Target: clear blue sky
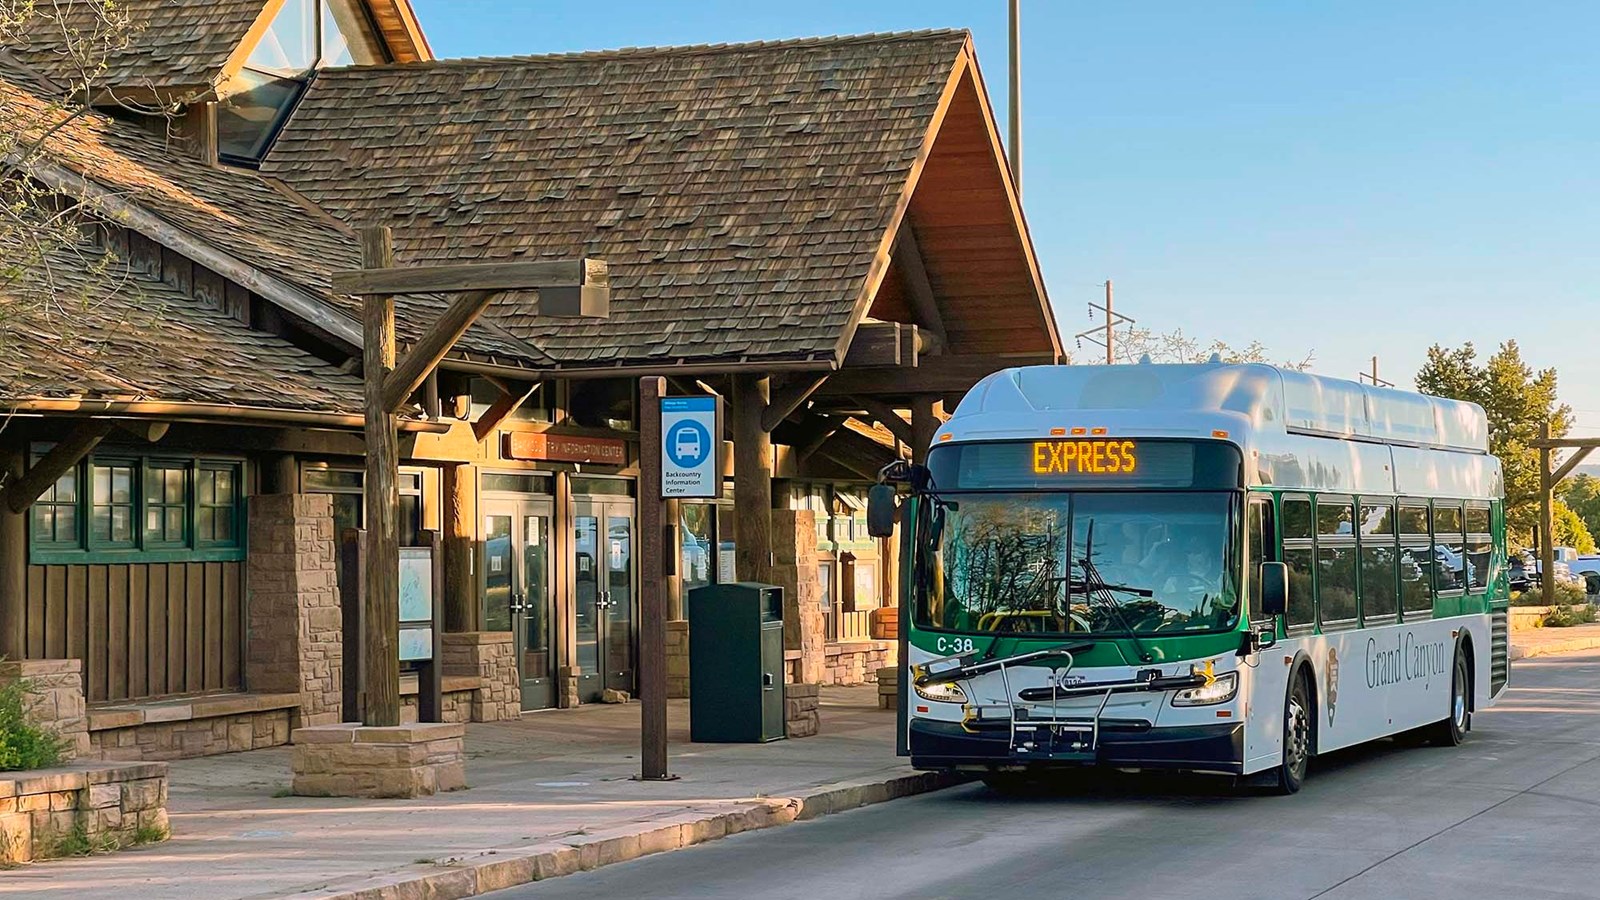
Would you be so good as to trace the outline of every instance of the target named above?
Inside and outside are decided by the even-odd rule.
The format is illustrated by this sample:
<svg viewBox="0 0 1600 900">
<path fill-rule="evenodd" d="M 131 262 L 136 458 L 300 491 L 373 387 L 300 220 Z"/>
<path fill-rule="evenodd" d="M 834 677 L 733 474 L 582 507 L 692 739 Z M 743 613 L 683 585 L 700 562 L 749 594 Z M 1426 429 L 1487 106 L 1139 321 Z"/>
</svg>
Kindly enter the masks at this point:
<svg viewBox="0 0 1600 900">
<path fill-rule="evenodd" d="M 1318 371 L 1352 378 L 1377 353 L 1386 377 L 1408 387 L 1429 343 L 1475 341 L 1486 353 L 1505 338 L 1516 338 L 1533 364 L 1559 368 L 1564 399 L 1579 410 L 1580 435 L 1600 435 L 1600 113 L 1600 4 L 1469 0 L 1298 2 L 1024 0 L 1024 203 L 1063 331 L 1068 336 L 1088 326 L 1086 306 L 1108 276 L 1116 282 L 1118 305 L 1144 325 L 1242 344 L 1257 338 L 1282 358 L 1314 352 Z M 1006 24 L 1004 0 L 811 0 L 799 3 L 639 0 L 413 0 L 425 29 L 440 56 L 516 54 L 953 26 L 972 29 L 995 106 L 1005 109 Z"/>
</svg>

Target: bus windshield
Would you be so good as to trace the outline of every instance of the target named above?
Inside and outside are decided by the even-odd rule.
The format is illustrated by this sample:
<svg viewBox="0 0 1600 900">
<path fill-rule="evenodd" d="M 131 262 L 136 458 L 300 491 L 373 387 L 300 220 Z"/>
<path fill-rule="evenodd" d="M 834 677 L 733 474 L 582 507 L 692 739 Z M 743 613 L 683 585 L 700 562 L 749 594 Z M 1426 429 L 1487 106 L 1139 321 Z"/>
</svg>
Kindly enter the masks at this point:
<svg viewBox="0 0 1600 900">
<path fill-rule="evenodd" d="M 1238 614 L 1236 500 L 1229 492 L 967 492 L 925 499 L 917 538 L 917 626 L 968 632 L 1053 635 L 1132 634 L 1143 636 L 1223 630 L 1234 626 Z"/>
</svg>

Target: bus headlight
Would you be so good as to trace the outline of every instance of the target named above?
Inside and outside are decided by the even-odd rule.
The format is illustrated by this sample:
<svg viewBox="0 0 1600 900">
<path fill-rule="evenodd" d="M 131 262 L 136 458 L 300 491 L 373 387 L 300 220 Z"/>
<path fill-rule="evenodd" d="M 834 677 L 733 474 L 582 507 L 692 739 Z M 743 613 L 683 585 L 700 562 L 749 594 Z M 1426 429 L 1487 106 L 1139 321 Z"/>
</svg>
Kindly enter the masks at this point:
<svg viewBox="0 0 1600 900">
<path fill-rule="evenodd" d="M 951 682 L 937 683 L 924 685 L 913 682 L 913 686 L 917 695 L 923 699 L 937 702 L 958 703 L 965 703 L 967 698 L 963 690 L 955 683 Z"/>
<path fill-rule="evenodd" d="M 1188 707 L 1220 704 L 1234 699 L 1238 690 L 1238 676 L 1236 672 L 1228 672 L 1217 675 L 1212 683 L 1208 685 L 1180 690 L 1172 698 L 1172 705 L 1176 707 Z"/>
</svg>

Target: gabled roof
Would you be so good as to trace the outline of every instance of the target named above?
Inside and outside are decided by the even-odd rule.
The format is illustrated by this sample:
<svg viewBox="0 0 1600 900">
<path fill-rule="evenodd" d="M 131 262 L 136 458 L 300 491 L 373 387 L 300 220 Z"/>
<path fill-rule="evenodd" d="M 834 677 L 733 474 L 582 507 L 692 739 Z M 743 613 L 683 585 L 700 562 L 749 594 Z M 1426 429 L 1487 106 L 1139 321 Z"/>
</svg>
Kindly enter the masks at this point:
<svg viewBox="0 0 1600 900">
<path fill-rule="evenodd" d="M 329 70 L 319 75 L 262 167 L 344 221 L 394 225 L 398 260 L 406 264 L 588 255 L 610 262 L 613 299 L 609 322 L 580 322 L 540 317 L 535 302 L 500 302 L 490 314 L 497 323 L 571 367 L 647 362 L 803 360 L 835 365 L 863 306 L 882 247 L 901 218 L 910 175 L 931 139 L 936 115 L 969 44 L 965 31 L 936 31 L 747 44 L 646 49 Z"/>
<path fill-rule="evenodd" d="M 359 415 L 362 410 L 362 380 L 296 347 L 280 337 L 250 329 L 222 311 L 206 307 L 168 285 L 131 269 L 125 261 L 107 263 L 104 277 L 90 275 L 100 251 L 87 250 L 89 259 L 61 250 L 49 261 L 55 284 L 66 296 L 90 298 L 67 309 L 47 310 L 32 302 L 17 303 L 1 289 L 0 302 L 6 333 L 0 347 L 0 401 L 11 407 L 42 400 L 83 399 L 159 402 Z"/>
<path fill-rule="evenodd" d="M 117 12 L 127 14 L 134 28 L 120 40 L 108 43 L 101 3 L 82 0 L 49 0 L 39 4 L 25 43 L 2 48 L 46 76 L 70 84 L 81 84 L 86 77 L 120 95 L 152 94 L 167 99 L 204 99 L 236 72 L 283 4 L 283 0 L 117 0 Z M 366 6 L 394 61 L 411 62 L 433 58 L 407 0 L 354 0 Z M 105 56 L 105 71 L 94 73 L 75 72 L 73 55 L 62 50 L 67 34 L 77 42 L 96 35 Z"/>
<path fill-rule="evenodd" d="M 203 164 L 135 124 L 92 112 L 73 119 L 50 137 L 43 160 L 32 166 L 33 175 L 72 195 L 99 194 L 104 211 L 117 213 L 120 222 L 165 246 L 180 240 L 220 257 L 238 260 L 262 276 L 246 286 L 352 346 L 360 347 L 360 304 L 356 298 L 331 294 L 331 270 L 359 267 L 359 244 L 353 233 L 280 184 L 251 171 Z M 0 53 L 0 119 L 36 123 L 46 116 L 47 102 L 37 93 L 35 77 Z M 482 324 L 470 330 L 460 346 L 464 352 L 517 364 L 538 364 L 544 357 L 537 351 Z M 401 341 L 411 341 L 447 302 L 437 297 L 415 296 L 397 300 L 397 331 Z M 215 267 L 206 257 L 194 261 Z"/>
</svg>

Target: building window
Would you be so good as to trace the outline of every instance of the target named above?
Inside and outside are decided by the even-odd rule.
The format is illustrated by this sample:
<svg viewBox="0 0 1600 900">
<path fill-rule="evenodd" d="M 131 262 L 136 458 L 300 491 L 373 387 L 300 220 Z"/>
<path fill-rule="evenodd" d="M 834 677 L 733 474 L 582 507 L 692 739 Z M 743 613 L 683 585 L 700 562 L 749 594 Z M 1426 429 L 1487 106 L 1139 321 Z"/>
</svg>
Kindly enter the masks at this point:
<svg viewBox="0 0 1600 900">
<path fill-rule="evenodd" d="M 33 533 L 35 545 L 74 548 L 81 544 L 78 510 L 79 497 L 78 486 L 78 471 L 74 468 L 61 476 L 41 497 L 34 506 L 33 519 Z"/>
<path fill-rule="evenodd" d="M 147 465 L 145 480 L 145 547 L 185 547 L 188 543 L 189 463 L 157 460 Z"/>
<path fill-rule="evenodd" d="M 94 464 L 90 467 L 92 496 L 90 519 L 90 547 L 126 548 L 134 546 L 134 463 L 118 461 Z"/>
<path fill-rule="evenodd" d="M 254 164 L 262 159 L 303 93 L 311 75 L 320 68 L 350 65 L 357 61 L 355 48 L 364 49 L 362 62 L 383 62 L 381 45 L 362 23 L 362 15 L 346 0 L 286 0 L 247 60 L 226 97 L 217 107 L 218 150 L 222 157 L 229 162 Z"/>
<path fill-rule="evenodd" d="M 237 466 L 217 466 L 208 464 L 201 466 L 197 474 L 196 509 L 196 537 L 198 545 L 231 544 L 235 538 L 235 517 L 237 506 Z"/>
<path fill-rule="evenodd" d="M 159 562 L 224 561 L 242 558 L 242 463 L 237 461 L 108 456 L 88 458 L 60 477 L 35 505 L 30 521 L 31 560 L 36 564 L 63 564 L 93 562 Z"/>
<path fill-rule="evenodd" d="M 332 495 L 333 515 L 336 541 L 342 541 L 346 530 L 363 528 L 365 523 L 364 496 L 364 471 L 360 469 L 335 467 L 324 464 L 314 464 L 304 467 L 301 476 L 301 491 Z M 400 546 L 418 546 L 423 520 L 423 480 L 420 470 L 400 471 L 397 483 L 400 504 L 398 528 Z"/>
</svg>

